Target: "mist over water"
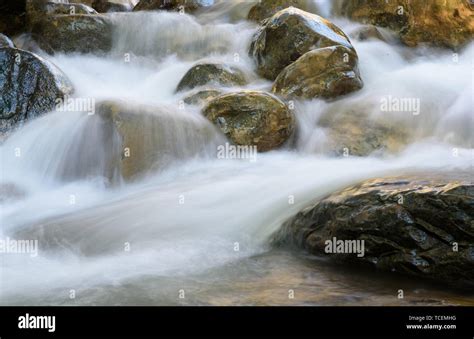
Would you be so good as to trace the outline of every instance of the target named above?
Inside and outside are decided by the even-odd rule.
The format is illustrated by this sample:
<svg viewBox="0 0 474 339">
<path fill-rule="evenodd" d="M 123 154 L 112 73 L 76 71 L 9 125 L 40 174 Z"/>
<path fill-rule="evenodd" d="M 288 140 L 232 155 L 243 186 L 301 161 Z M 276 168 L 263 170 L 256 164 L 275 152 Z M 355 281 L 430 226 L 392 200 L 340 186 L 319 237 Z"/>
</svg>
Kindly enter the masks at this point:
<svg viewBox="0 0 474 339">
<path fill-rule="evenodd" d="M 250 39 L 258 25 L 238 19 L 247 15 L 249 2 L 221 2 L 219 11 L 203 12 L 195 17 L 168 12 L 150 12 L 110 14 L 116 24 L 112 53 L 106 56 L 59 54 L 49 58 L 70 78 L 76 90 L 73 96 L 100 100 L 117 100 L 157 108 L 170 139 L 178 148 L 173 153 L 185 152 L 194 143 L 200 143 L 206 151 L 171 162 L 166 168 L 154 171 L 135 181 L 110 184 L 110 170 L 107 160 L 114 148 L 114 136 L 107 138 L 99 117 L 82 112 L 53 112 L 30 122 L 13 134 L 0 146 L 1 168 L 0 185 L 13 184 L 20 193 L 18 198 L 1 202 L 2 237 L 40 240 L 38 257 L 2 253 L 1 304 L 23 304 L 30 298 L 41 304 L 62 304 L 70 288 L 85 293 L 106 286 L 117 286 L 146 278 L 169 279 L 164 289 L 180 279 L 268 251 L 268 239 L 281 223 L 313 201 L 364 179 L 386 175 L 455 169 L 468 170 L 472 168 L 473 127 L 473 88 L 472 69 L 474 43 L 455 56 L 449 51 L 424 48 L 412 49 L 372 40 L 362 42 L 351 39 L 359 57 L 359 67 L 365 85 L 362 90 L 335 101 L 316 100 L 295 103 L 295 112 L 298 128 L 294 150 L 287 148 L 258 155 L 256 163 L 245 160 L 217 159 L 214 150 L 226 140 L 200 113 L 198 106 L 182 106 L 181 101 L 187 92 L 175 93 L 176 85 L 189 68 L 197 62 L 210 60 L 238 65 L 246 74 L 250 84 L 239 88 L 221 88 L 224 92 L 239 89 L 271 89 L 271 83 L 257 78 L 247 52 Z M 317 124 L 322 116 L 350 114 L 357 109 L 368 119 L 392 128 L 400 128 L 410 132 L 410 141 L 400 153 L 357 157 L 334 157 L 325 145 L 328 129 Z M 387 97 L 416 99 L 419 104 L 419 112 L 382 111 L 381 100 Z M 335 20 L 342 30 L 349 32 L 360 25 L 354 23 Z M 214 132 L 212 140 L 200 139 L 199 133 L 204 127 Z M 330 13 L 330 6 L 327 1 L 315 1 L 323 13 Z M 161 305 L 169 302 L 161 296 L 153 302 Z M 198 132 L 182 129 L 185 124 Z M 294 198 L 294 204 L 287 203 L 290 196 Z M 108 295 L 105 288 L 98 295 Z"/>
</svg>

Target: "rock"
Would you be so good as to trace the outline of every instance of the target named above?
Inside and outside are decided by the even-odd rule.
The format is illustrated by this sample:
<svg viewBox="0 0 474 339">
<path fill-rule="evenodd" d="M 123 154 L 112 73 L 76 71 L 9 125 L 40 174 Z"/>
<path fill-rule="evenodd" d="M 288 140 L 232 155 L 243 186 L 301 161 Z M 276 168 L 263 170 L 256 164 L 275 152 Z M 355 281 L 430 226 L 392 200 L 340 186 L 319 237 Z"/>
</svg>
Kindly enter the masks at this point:
<svg viewBox="0 0 474 339">
<path fill-rule="evenodd" d="M 336 8 L 335 13 L 349 17 L 353 20 L 389 28 L 399 33 L 401 41 L 409 46 L 415 46 L 421 43 L 444 47 L 458 48 L 471 41 L 474 34 L 473 6 L 468 1 L 458 0 L 432 0 L 428 2 L 401 0 L 386 1 L 372 0 L 341 0 Z"/>
<path fill-rule="evenodd" d="M 12 202 L 17 201 L 26 197 L 27 195 L 27 191 L 15 184 L 10 182 L 6 182 L 8 183 L 0 183 L 0 204 L 8 203 Z"/>
<path fill-rule="evenodd" d="M 131 11 L 131 6 L 130 8 L 128 4 L 114 2 L 110 0 L 94 0 L 92 3 L 92 7 L 97 11 L 100 13 L 115 12 L 126 12 Z"/>
<path fill-rule="evenodd" d="M 134 7 L 133 11 L 152 10 L 170 10 L 186 12 L 193 12 L 203 7 L 213 6 L 214 2 L 213 0 L 140 0 L 136 6 Z"/>
<path fill-rule="evenodd" d="M 219 139 L 219 135 L 215 128 L 205 119 L 200 116 L 196 117 L 186 112 L 173 111 L 168 108 L 132 104 L 123 102 L 104 101 L 97 104 L 97 115 L 101 120 L 106 140 L 113 141 L 110 151 L 105 153 L 110 154 L 109 175 L 113 182 L 118 172 L 120 178 L 130 181 L 140 177 L 151 171 L 164 168 L 174 161 L 187 159 L 204 152 Z"/>
<path fill-rule="evenodd" d="M 313 13 L 317 13 L 318 9 L 312 1 L 308 0 L 261 0 L 251 8 L 248 14 L 248 19 L 250 20 L 259 22 L 263 20 L 272 16 L 281 10 L 291 7 L 297 8 L 305 11 Z"/>
<path fill-rule="evenodd" d="M 449 174 L 416 175 L 368 180 L 331 195 L 313 205 L 309 206 L 284 223 L 273 239 L 273 243 L 278 246 L 290 245 L 299 247 L 318 255 L 330 256 L 339 261 L 370 266 L 380 270 L 401 273 L 430 279 L 460 287 L 474 287 L 474 187 L 471 174 L 467 173 Z M 326 253 L 326 244 L 334 238 L 338 240 L 364 240 L 364 256 L 353 253 Z"/>
<path fill-rule="evenodd" d="M 310 50 L 287 67 L 279 74 L 274 83 L 272 90 L 274 93 L 285 98 L 291 98 L 293 97 L 306 99 L 319 98 L 333 98 L 359 90 L 364 86 L 360 76 L 358 68 L 358 57 L 354 50 L 341 45 Z"/>
<path fill-rule="evenodd" d="M 73 89 L 72 85 L 64 73 L 51 63 L 32 53 L 14 48 L 0 48 L 0 91 L 1 95 L 0 100 L 0 132 L 4 132 L 16 126 L 24 121 L 38 116 L 53 110 L 56 106 L 56 100 L 72 93 Z"/>
<path fill-rule="evenodd" d="M 204 109 L 203 114 L 212 122 L 219 127 L 224 134 L 234 143 L 238 145 L 243 145 L 256 146 L 258 151 L 263 152 L 277 148 L 291 137 L 295 128 L 295 119 L 293 114 L 283 102 L 273 95 L 264 92 L 254 91 L 241 91 L 222 95 L 210 101 Z"/>
<path fill-rule="evenodd" d="M 387 42 L 386 38 L 385 38 L 376 26 L 372 25 L 364 25 L 359 27 L 355 30 L 349 33 L 350 38 L 352 38 L 360 41 L 364 41 L 372 39 Z"/>
<path fill-rule="evenodd" d="M 191 68 L 184 76 L 179 83 L 176 91 L 181 91 L 187 88 L 191 89 L 196 87 L 205 85 L 210 83 L 214 83 L 223 86 L 244 86 L 247 82 L 244 73 L 235 67 L 222 64 L 206 63 L 199 63 Z"/>
<path fill-rule="evenodd" d="M 257 65 L 257 72 L 262 76 L 273 81 L 284 68 L 295 61 L 307 52 L 314 49 L 338 45 L 341 45 L 351 49 L 353 48 L 349 40 L 342 30 L 327 20 L 317 15 L 305 12 L 296 8 L 291 7 L 279 12 L 264 22 L 262 26 L 253 37 L 250 46 L 249 55 L 254 58 Z"/>
<path fill-rule="evenodd" d="M 33 29 L 34 33 L 41 36 L 42 40 L 37 42 L 42 46 L 45 45 L 55 51 L 64 52 L 97 53 L 107 52 L 111 49 L 112 41 L 112 24 L 109 18 L 100 14 L 92 15 L 81 15 L 52 15 L 47 17 L 47 19 L 37 23 Z"/>
<path fill-rule="evenodd" d="M 12 41 L 5 35 L 0 33 L 0 47 L 15 47 Z"/>
<path fill-rule="evenodd" d="M 383 154 L 388 153 L 394 154 L 400 151 L 413 140 L 413 136 L 408 128 L 404 126 L 391 123 L 382 119 L 376 119 L 370 115 L 371 107 L 364 107 L 352 102 L 345 102 L 341 101 L 339 105 L 335 105 L 325 112 L 324 111 L 317 125 L 326 128 L 327 142 L 323 147 L 329 154 L 359 156 L 366 156 L 375 152 Z"/>
<path fill-rule="evenodd" d="M 199 90 L 196 92 L 190 94 L 184 98 L 184 102 L 187 104 L 192 105 L 202 105 L 222 94 L 222 92 L 218 90 L 214 89 L 205 89 L 203 90 Z"/>
</svg>

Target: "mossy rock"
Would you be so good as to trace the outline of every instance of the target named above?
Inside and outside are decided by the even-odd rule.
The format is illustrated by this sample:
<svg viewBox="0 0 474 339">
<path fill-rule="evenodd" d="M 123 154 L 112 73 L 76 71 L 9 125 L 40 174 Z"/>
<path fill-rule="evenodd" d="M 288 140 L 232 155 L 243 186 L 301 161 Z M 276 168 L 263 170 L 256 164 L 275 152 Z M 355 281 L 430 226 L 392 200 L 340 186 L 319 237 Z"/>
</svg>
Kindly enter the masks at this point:
<svg viewBox="0 0 474 339">
<path fill-rule="evenodd" d="M 278 148 L 286 142 L 293 134 L 295 127 L 295 119 L 293 114 L 283 102 L 275 96 L 268 93 L 257 91 L 241 91 L 222 95 L 217 97 L 208 103 L 203 110 L 203 114 L 223 132 L 234 144 L 241 145 L 256 146 L 258 152 L 263 152 Z"/>
<path fill-rule="evenodd" d="M 177 87 L 176 91 L 181 91 L 185 89 L 190 89 L 212 83 L 223 86 L 244 86 L 247 82 L 244 73 L 235 67 L 223 64 L 207 63 L 199 63 L 188 70 L 179 83 Z"/>
<path fill-rule="evenodd" d="M 185 97 L 183 101 L 187 104 L 192 105 L 202 105 L 208 102 L 218 96 L 222 94 L 222 92 L 218 90 L 214 89 L 206 89 L 202 90 L 199 90 L 192 93 Z"/>
<path fill-rule="evenodd" d="M 348 38 L 342 30 L 329 21 L 317 15 L 305 12 L 296 8 L 290 7 L 279 12 L 264 22 L 262 26 L 256 33 L 252 39 L 250 47 L 249 54 L 255 60 L 257 67 L 257 72 L 263 77 L 274 80 L 284 68 L 292 63 L 309 51 L 314 49 L 332 46 L 341 45 L 351 49 L 353 48 Z"/>
<path fill-rule="evenodd" d="M 359 90 L 364 86 L 360 76 L 358 68 L 358 57 L 354 50 L 340 45 L 322 48 L 307 52 L 293 63 L 288 66 L 279 74 L 274 83 L 272 90 L 274 93 L 285 98 L 301 98 L 305 99 L 322 98 L 333 98 Z"/>
</svg>

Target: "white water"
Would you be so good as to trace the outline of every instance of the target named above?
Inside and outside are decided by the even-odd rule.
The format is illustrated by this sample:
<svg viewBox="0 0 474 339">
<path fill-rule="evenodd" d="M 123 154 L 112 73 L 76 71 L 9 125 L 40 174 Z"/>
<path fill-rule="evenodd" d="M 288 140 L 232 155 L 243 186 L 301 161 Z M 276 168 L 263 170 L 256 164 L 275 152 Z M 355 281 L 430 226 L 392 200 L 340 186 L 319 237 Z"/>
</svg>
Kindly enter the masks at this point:
<svg viewBox="0 0 474 339">
<path fill-rule="evenodd" d="M 207 153 L 147 176 L 139 181 L 110 187 L 104 177 L 107 143 L 94 119 L 81 112 L 56 112 L 31 122 L 11 136 L 0 148 L 2 167 L 0 184 L 13 183 L 25 192 L 25 197 L 1 204 L 2 237 L 40 240 L 39 256 L 34 258 L 24 255 L 2 254 L 0 292 L 5 303 L 23 303 L 22 298 L 39 297 L 42 303 L 60 303 L 67 299 L 69 289 L 75 289 L 78 293 L 106 285 L 118 285 L 147 276 L 176 278 L 209 269 L 265 251 L 268 238 L 284 220 L 314 200 L 366 178 L 416 171 L 428 172 L 448 169 L 469 170 L 472 165 L 472 59 L 474 48 L 472 44 L 459 54 L 455 63 L 451 52 L 427 49 L 411 50 L 376 41 L 354 42 L 365 87 L 359 92 L 334 102 L 313 101 L 297 103 L 295 112 L 298 122 L 297 150 L 281 150 L 259 155 L 257 161 L 218 159 Z M 75 96 L 128 101 L 151 105 L 164 105 L 205 124 L 197 107 L 186 106 L 183 112 L 178 104 L 185 94 L 174 92 L 179 80 L 194 62 L 210 59 L 234 64 L 245 71 L 250 81 L 249 89 L 269 89 L 271 83 L 257 78 L 247 52 L 249 40 L 257 25 L 243 21 L 231 22 L 229 13 L 236 10 L 235 6 L 225 7 L 212 17 L 207 11 L 198 19 L 173 13 L 139 13 L 114 15 L 117 25 L 114 49 L 109 57 L 58 55 L 50 58 L 70 77 L 76 89 Z M 359 158 L 335 158 L 324 154 L 325 130 L 317 125 L 318 118 L 327 111 L 342 112 L 362 106 L 371 119 L 381 119 L 387 124 L 412 130 L 416 141 L 400 154 Z M 416 116 L 401 112 L 380 112 L 380 98 L 385 95 L 420 98 L 421 112 Z M 355 23 L 339 22 L 343 30 L 354 29 Z M 130 62 L 125 62 L 125 53 L 131 53 Z M 289 196 L 294 197 L 294 204 L 288 204 Z M 123 251 L 127 243 L 132 251 Z M 22 157 L 14 156 L 19 148 Z M 238 242 L 240 251 L 233 250 Z"/>
</svg>

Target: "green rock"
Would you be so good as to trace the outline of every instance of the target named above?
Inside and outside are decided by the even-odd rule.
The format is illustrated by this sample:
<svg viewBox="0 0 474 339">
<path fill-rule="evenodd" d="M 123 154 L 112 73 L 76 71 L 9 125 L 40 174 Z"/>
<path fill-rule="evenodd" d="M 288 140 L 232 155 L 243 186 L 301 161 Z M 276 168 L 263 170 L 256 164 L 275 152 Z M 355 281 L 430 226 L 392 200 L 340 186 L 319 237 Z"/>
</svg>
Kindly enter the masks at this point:
<svg viewBox="0 0 474 339">
<path fill-rule="evenodd" d="M 309 51 L 287 67 L 279 74 L 274 83 L 272 90 L 274 93 L 285 98 L 293 98 L 293 97 L 306 99 L 319 98 L 333 98 L 359 90 L 363 87 L 358 68 L 358 57 L 354 50 L 344 46 L 338 45 Z"/>
<path fill-rule="evenodd" d="M 73 87 L 69 80 L 63 72 L 51 63 L 32 53 L 14 48 L 0 48 L 0 132 L 5 132 L 17 126 L 27 120 L 41 115 L 55 109 L 58 100 L 73 92 Z"/>
<path fill-rule="evenodd" d="M 471 173 L 443 173 L 426 175 L 422 174 L 368 180 L 333 194 L 306 208 L 285 222 L 274 236 L 272 241 L 275 246 L 286 246 L 302 248 L 313 254 L 329 257 L 350 264 L 358 264 L 389 272 L 394 272 L 431 279 L 453 286 L 474 288 L 474 187 Z M 357 240 L 364 241 L 364 252 L 362 257 L 354 253 L 328 253 L 326 245 L 333 239 L 353 241 Z"/>
<path fill-rule="evenodd" d="M 278 148 L 291 137 L 295 128 L 295 119 L 293 114 L 281 100 L 274 96 L 268 93 L 257 91 L 241 91 L 222 95 L 217 97 L 208 103 L 203 110 L 203 114 L 221 130 L 234 144 L 241 145 L 256 146 L 258 152 L 263 152 Z"/>
<path fill-rule="evenodd" d="M 176 91 L 181 91 L 187 88 L 190 89 L 212 83 L 223 86 L 244 86 L 247 82 L 244 73 L 238 69 L 234 67 L 222 64 L 201 63 L 194 66 L 187 72 L 179 83 Z"/>
<path fill-rule="evenodd" d="M 192 105 L 202 105 L 222 94 L 222 92 L 218 90 L 212 89 L 205 89 L 203 90 L 199 90 L 195 92 L 190 94 L 184 98 L 184 102 L 187 104 Z"/>
<path fill-rule="evenodd" d="M 257 32 L 252 39 L 250 47 L 249 54 L 255 60 L 257 67 L 257 72 L 262 76 L 273 81 L 283 69 L 295 61 L 310 50 L 337 45 L 341 45 L 351 49 L 353 48 L 349 40 L 342 30 L 329 21 L 317 15 L 305 12 L 296 8 L 290 7 L 279 12 L 265 21 L 262 26 Z"/>
</svg>

